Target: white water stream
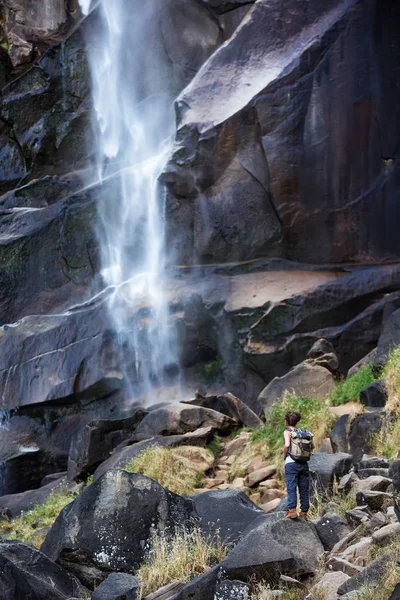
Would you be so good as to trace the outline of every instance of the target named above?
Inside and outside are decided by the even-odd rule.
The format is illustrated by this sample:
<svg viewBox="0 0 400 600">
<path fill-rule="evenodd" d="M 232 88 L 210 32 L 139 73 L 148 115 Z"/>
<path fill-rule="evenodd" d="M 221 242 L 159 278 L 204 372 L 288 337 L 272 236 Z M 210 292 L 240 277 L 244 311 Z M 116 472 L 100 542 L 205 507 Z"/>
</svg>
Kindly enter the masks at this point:
<svg viewBox="0 0 400 600">
<path fill-rule="evenodd" d="M 171 97 L 155 86 L 151 80 L 155 72 L 151 36 L 147 41 L 147 48 L 143 47 L 147 27 L 151 24 L 156 6 L 154 2 L 136 4 L 140 9 L 132 16 L 132 5 L 129 0 L 102 0 L 99 7 L 100 23 L 94 44 L 89 45 L 89 60 L 92 78 L 93 99 L 99 134 L 97 164 L 99 181 L 113 178 L 113 197 L 99 202 L 98 212 L 99 226 L 98 232 L 102 255 L 102 274 L 105 286 L 115 286 L 117 291 L 110 301 L 109 308 L 121 349 L 124 375 L 128 381 L 140 383 L 139 393 L 146 393 L 170 380 L 171 371 L 177 371 L 178 355 L 175 334 L 169 318 L 166 299 L 163 292 L 166 257 L 164 238 L 164 202 L 158 179 L 170 151 L 174 129 L 174 114 Z M 90 9 L 91 0 L 80 0 L 82 11 L 87 15 Z M 141 308 L 142 312 L 139 318 L 136 311 Z"/>
</svg>

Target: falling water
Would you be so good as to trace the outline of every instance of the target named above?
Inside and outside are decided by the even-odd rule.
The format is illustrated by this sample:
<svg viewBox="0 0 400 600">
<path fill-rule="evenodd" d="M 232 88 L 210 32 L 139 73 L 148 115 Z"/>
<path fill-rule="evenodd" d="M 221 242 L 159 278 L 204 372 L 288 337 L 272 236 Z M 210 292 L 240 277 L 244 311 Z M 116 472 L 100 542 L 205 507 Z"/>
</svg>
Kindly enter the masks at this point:
<svg viewBox="0 0 400 600">
<path fill-rule="evenodd" d="M 174 124 L 173 99 L 162 86 L 152 54 L 152 39 L 146 39 L 146 27 L 150 27 L 157 7 L 154 2 L 127 2 L 123 0 L 102 0 L 98 9 L 100 22 L 96 31 L 95 42 L 89 45 L 89 59 L 92 77 L 93 99 L 99 134 L 97 164 L 99 181 L 113 181 L 113 196 L 99 202 L 99 236 L 102 255 L 102 274 L 105 285 L 116 287 L 109 308 L 121 349 L 124 374 L 127 380 L 141 385 L 140 392 L 145 393 L 157 386 L 165 385 L 177 371 L 178 356 L 175 336 L 168 314 L 168 303 L 163 292 L 166 259 L 164 241 L 164 202 L 158 179 L 170 151 Z M 90 7 L 90 0 L 80 0 L 83 13 L 88 14 Z"/>
</svg>

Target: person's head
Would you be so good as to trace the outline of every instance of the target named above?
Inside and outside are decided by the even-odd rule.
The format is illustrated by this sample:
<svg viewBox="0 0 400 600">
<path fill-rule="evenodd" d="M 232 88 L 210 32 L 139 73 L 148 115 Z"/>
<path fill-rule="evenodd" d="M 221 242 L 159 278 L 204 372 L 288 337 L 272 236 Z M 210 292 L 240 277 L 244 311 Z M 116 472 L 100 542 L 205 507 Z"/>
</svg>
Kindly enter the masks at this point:
<svg viewBox="0 0 400 600">
<path fill-rule="evenodd" d="M 298 412 L 294 411 L 290 411 L 286 413 L 285 418 L 285 422 L 287 426 L 295 427 L 300 420 L 302 415 Z"/>
</svg>

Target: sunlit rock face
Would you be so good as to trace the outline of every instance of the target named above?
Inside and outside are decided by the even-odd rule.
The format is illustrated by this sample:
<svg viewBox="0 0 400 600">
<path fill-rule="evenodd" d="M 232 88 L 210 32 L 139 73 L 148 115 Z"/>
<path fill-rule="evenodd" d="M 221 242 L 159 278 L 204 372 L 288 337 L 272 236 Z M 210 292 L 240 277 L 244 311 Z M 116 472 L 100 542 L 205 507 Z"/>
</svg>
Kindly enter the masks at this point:
<svg viewBox="0 0 400 600">
<path fill-rule="evenodd" d="M 395 29 L 400 17 L 400 6 L 389 2 L 345 0 L 290 2 L 258 0 L 231 39 L 213 55 L 177 101 L 178 131 L 175 150 L 165 174 L 169 187 L 169 218 L 171 243 L 176 239 L 177 252 L 183 262 L 190 262 L 195 256 L 201 261 L 242 260 L 281 252 L 287 257 L 317 263 L 345 261 L 370 262 L 395 259 L 399 255 L 400 244 L 396 229 L 399 218 L 398 186 L 400 178 L 398 160 L 399 123 L 395 100 L 399 95 L 400 41 Z"/>
<path fill-rule="evenodd" d="M 81 14 L 77 0 L 40 0 L 40 2 L 33 2 L 29 0 L 4 0 L 0 8 L 2 15 L 2 24 L 0 28 L 1 42 L 6 45 L 13 67 L 20 67 L 29 63 L 48 46 L 66 38 L 68 34 L 81 16 Z"/>
</svg>

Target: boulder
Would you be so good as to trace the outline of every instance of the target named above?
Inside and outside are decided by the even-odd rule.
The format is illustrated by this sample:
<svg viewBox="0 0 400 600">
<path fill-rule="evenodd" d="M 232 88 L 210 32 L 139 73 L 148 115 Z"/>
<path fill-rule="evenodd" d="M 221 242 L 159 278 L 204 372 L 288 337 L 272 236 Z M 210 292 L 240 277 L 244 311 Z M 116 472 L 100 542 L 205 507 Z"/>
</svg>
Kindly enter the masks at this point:
<svg viewBox="0 0 400 600">
<path fill-rule="evenodd" d="M 253 525 L 263 518 L 270 518 L 265 515 L 264 511 L 254 504 L 243 491 L 227 489 L 205 492 L 197 495 L 193 497 L 198 515 L 200 516 L 202 528 L 204 533 L 212 538 L 218 535 L 223 543 L 232 544 L 236 544 Z"/>
<path fill-rule="evenodd" d="M 381 409 L 385 407 L 387 399 L 387 393 L 386 384 L 385 380 L 378 380 L 370 384 L 361 390 L 360 395 L 360 401 L 366 408 L 371 409 Z"/>
<path fill-rule="evenodd" d="M 156 591 L 146 596 L 143 600 L 168 600 L 172 597 L 171 594 L 175 594 L 183 588 L 185 584 L 181 582 L 177 581 L 173 581 L 173 582 L 164 586 L 160 588 Z"/>
<path fill-rule="evenodd" d="M 245 480 L 245 486 L 252 487 L 267 479 L 275 474 L 277 469 L 276 465 L 269 465 L 257 470 L 253 471 L 249 473 Z"/>
<path fill-rule="evenodd" d="M 390 461 L 383 457 L 376 457 L 372 456 L 364 455 L 358 465 L 358 470 L 367 469 L 376 469 L 381 468 L 388 469 L 390 465 Z"/>
<path fill-rule="evenodd" d="M 182 435 L 166 436 L 156 436 L 144 441 L 120 448 L 116 448 L 111 457 L 103 462 L 96 470 L 94 474 L 94 481 L 96 481 L 105 474 L 108 470 L 116 468 L 122 468 L 134 458 L 151 446 L 173 447 L 183 445 L 204 446 L 213 436 L 215 429 L 212 427 L 204 427 L 202 428 Z"/>
<path fill-rule="evenodd" d="M 279 579 L 280 574 L 295 577 L 314 573 L 318 568 L 318 562 L 323 553 L 323 547 L 312 525 L 303 521 L 297 521 L 273 520 L 265 519 L 261 524 L 251 530 L 228 555 L 221 564 L 221 568 L 227 573 L 229 578 L 237 578 L 248 582 L 254 576 L 260 579 L 267 579 L 271 584 Z"/>
<path fill-rule="evenodd" d="M 67 600 L 72 597 L 87 598 L 86 591 L 75 577 L 64 570 L 35 548 L 29 545 L 16 541 L 0 542 L 0 597 L 4 600 L 28 599 L 33 600 Z"/>
<path fill-rule="evenodd" d="M 138 600 L 140 597 L 140 581 L 134 576 L 124 573 L 111 573 L 95 590 L 91 596 L 91 600 Z"/>
<path fill-rule="evenodd" d="M 351 577 L 358 574 L 358 573 L 362 572 L 363 568 L 352 563 L 344 559 L 337 556 L 330 556 L 327 561 L 326 566 L 328 570 L 336 571 L 340 571 L 347 574 Z"/>
<path fill-rule="evenodd" d="M 293 393 L 299 397 L 304 397 L 315 398 L 320 398 L 325 399 L 334 387 L 334 379 L 331 373 L 323 367 L 305 361 L 295 367 L 284 376 L 273 379 L 263 391 L 259 395 L 258 400 L 263 408 L 265 414 L 267 414 L 269 409 L 274 403 L 279 402 L 285 393 Z"/>
<path fill-rule="evenodd" d="M 205 573 L 193 579 L 182 588 L 179 592 L 168 598 L 168 600 L 214 600 L 215 591 L 221 580 L 225 576 L 220 567 L 216 566 Z"/>
<path fill-rule="evenodd" d="M 356 501 L 359 506 L 364 505 L 368 506 L 372 511 L 379 511 L 382 507 L 385 501 L 393 499 L 391 495 L 387 493 L 378 491 L 361 491 L 356 493 Z"/>
<path fill-rule="evenodd" d="M 332 446 L 334 453 L 342 452 L 349 453 L 348 428 L 348 424 L 350 419 L 350 415 L 346 414 L 345 415 L 341 415 L 335 424 L 330 433 L 330 438 Z"/>
<path fill-rule="evenodd" d="M 370 477 L 379 477 L 388 478 L 389 476 L 389 468 L 372 468 L 362 469 L 358 468 L 357 470 L 357 474 L 360 479 L 366 479 Z"/>
<path fill-rule="evenodd" d="M 388 488 L 392 483 L 391 479 L 385 477 L 377 476 L 371 476 L 364 479 L 359 479 L 355 484 L 355 488 L 357 492 L 374 491 L 382 492 L 386 492 Z"/>
<path fill-rule="evenodd" d="M 388 317 L 384 325 L 379 339 L 376 353 L 373 364 L 374 371 L 379 374 L 383 368 L 389 356 L 391 349 L 399 345 L 400 345 L 400 308 L 391 313 Z"/>
<path fill-rule="evenodd" d="M 339 369 L 339 359 L 333 346 L 328 340 L 322 338 L 313 344 L 307 355 L 307 359 L 311 359 L 314 364 L 325 367 L 326 368 L 333 373 L 337 373 Z"/>
<path fill-rule="evenodd" d="M 145 440 L 158 435 L 179 435 L 188 433 L 204 427 L 212 427 L 216 430 L 227 433 L 235 427 L 235 420 L 212 409 L 189 405 L 181 403 L 176 403 L 151 412 L 142 420 L 136 430 L 134 438 L 139 441 Z"/>
<path fill-rule="evenodd" d="M 375 584 L 380 582 L 384 573 L 393 557 L 393 553 L 389 551 L 379 558 L 374 561 L 364 568 L 362 572 L 350 578 L 339 587 L 338 592 L 340 596 L 361 588 L 365 585 Z"/>
<path fill-rule="evenodd" d="M 331 573 L 325 573 L 320 581 L 311 588 L 311 594 L 304 599 L 307 600 L 312 600 L 316 597 L 323 595 L 324 600 L 337 600 L 338 595 L 337 594 L 339 587 L 345 583 L 351 577 L 343 572 L 338 571 Z"/>
<path fill-rule="evenodd" d="M 332 513 L 326 513 L 315 525 L 319 537 L 323 545 L 325 550 L 332 550 L 336 543 L 350 533 L 351 531 L 345 518 Z"/>
<path fill-rule="evenodd" d="M 366 527 L 369 532 L 373 533 L 377 531 L 386 525 L 389 524 L 389 519 L 388 515 L 381 512 L 376 512 L 372 517 L 368 523 Z"/>
<path fill-rule="evenodd" d="M 350 418 L 350 415 L 346 414 L 340 416 L 330 433 L 330 438 L 332 446 L 334 453 L 343 452 L 348 453 L 349 451 L 348 430 L 348 426 Z"/>
<path fill-rule="evenodd" d="M 330 455 L 323 453 L 317 453 L 313 454 L 309 462 L 310 475 L 313 487 L 320 493 L 323 495 L 329 494 L 333 487 L 334 482 L 342 477 L 349 472 L 352 466 L 352 459 L 351 455 L 342 452 Z"/>
<path fill-rule="evenodd" d="M 339 482 L 338 487 L 338 492 L 342 492 L 346 494 L 350 492 L 354 487 L 358 480 L 357 476 L 354 472 L 350 472 L 342 477 Z"/>
<path fill-rule="evenodd" d="M 18 453 L 8 458 L 0 463 L 0 494 L 5 495 L 21 493 L 25 491 L 34 489 L 39 487 L 43 478 L 48 475 L 56 471 L 64 472 L 66 468 L 68 458 L 66 453 L 48 451 L 35 447 L 26 447 L 21 449 Z"/>
<path fill-rule="evenodd" d="M 346 518 L 350 525 L 357 527 L 363 523 L 367 523 L 370 519 L 371 513 L 366 505 L 361 506 L 345 511 Z"/>
<path fill-rule="evenodd" d="M 176 528 L 191 527 L 196 521 L 197 517 L 194 502 L 164 489 L 156 482 L 146 477 L 119 470 L 109 471 L 99 480 L 85 489 L 76 500 L 63 509 L 46 538 L 42 548 L 43 552 L 78 577 L 85 585 L 91 589 L 113 571 L 127 572 L 133 575 L 140 565 L 146 552 L 145 541 L 151 542 L 151 532 L 155 531 L 167 536 L 173 534 Z"/>
<path fill-rule="evenodd" d="M 372 350 L 349 369 L 347 373 L 347 379 L 369 364 L 372 363 L 375 358 L 377 350 L 375 347 L 373 350 Z"/>
<path fill-rule="evenodd" d="M 365 566 L 369 562 L 372 542 L 372 537 L 363 537 L 358 541 L 350 545 L 345 549 L 341 555 L 341 557 L 350 562 L 353 562 L 361 566 Z"/>
<path fill-rule="evenodd" d="M 75 481 L 94 472 L 97 466 L 109 457 L 112 451 L 123 441 L 132 437 L 136 427 L 147 414 L 143 409 L 137 409 L 131 417 L 124 419 L 100 420 L 92 421 L 86 425 L 83 431 L 79 433 L 72 442 L 68 459 L 68 481 Z"/>
<path fill-rule="evenodd" d="M 396 585 L 395 589 L 394 589 L 392 594 L 389 599 L 390 600 L 400 600 L 400 583 Z"/>
<path fill-rule="evenodd" d="M 22 513 L 26 512 L 32 509 L 37 505 L 41 505 L 55 492 L 63 488 L 66 484 L 66 479 L 51 482 L 43 486 L 38 489 L 30 490 L 16 494 L 5 495 L 0 497 L 0 509 L 4 509 L 10 512 L 13 518 L 17 517 Z"/>
<path fill-rule="evenodd" d="M 376 531 L 372 535 L 372 539 L 374 543 L 384 546 L 388 544 L 399 536 L 400 532 L 400 523 L 392 523 L 382 527 Z"/>
<path fill-rule="evenodd" d="M 351 425 L 351 430 L 349 436 L 350 453 L 352 454 L 354 462 L 357 463 L 361 460 L 364 454 L 368 454 L 370 450 L 372 440 L 374 435 L 379 432 L 382 426 L 382 416 L 377 413 L 364 413 L 356 416 Z"/>
<path fill-rule="evenodd" d="M 198 392 L 194 400 L 192 400 L 182 403 L 198 406 L 216 411 L 233 419 L 240 425 L 253 428 L 258 428 L 262 426 L 262 421 L 249 407 L 231 393 L 227 393 L 221 396 L 202 394 Z"/>
</svg>

